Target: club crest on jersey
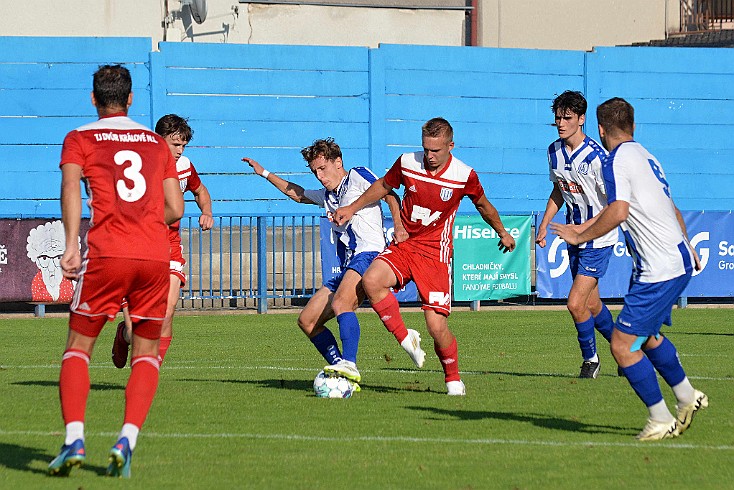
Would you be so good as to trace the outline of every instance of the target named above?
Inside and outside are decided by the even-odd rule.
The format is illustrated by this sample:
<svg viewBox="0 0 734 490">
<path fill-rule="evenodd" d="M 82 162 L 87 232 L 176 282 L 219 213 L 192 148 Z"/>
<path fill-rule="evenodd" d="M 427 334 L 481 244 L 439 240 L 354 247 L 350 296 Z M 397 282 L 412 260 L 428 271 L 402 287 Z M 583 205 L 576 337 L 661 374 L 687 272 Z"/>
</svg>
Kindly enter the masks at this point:
<svg viewBox="0 0 734 490">
<path fill-rule="evenodd" d="M 186 179 L 179 180 L 180 189 L 182 193 L 186 191 L 187 183 L 188 178 L 184 178 Z"/>
<path fill-rule="evenodd" d="M 583 175 L 587 175 L 589 171 L 590 167 L 590 163 L 586 161 L 584 161 L 578 165 L 578 173 L 582 174 Z"/>
<path fill-rule="evenodd" d="M 453 189 L 447 188 L 442 188 L 440 192 L 440 196 L 443 202 L 444 201 L 449 201 L 451 198 L 453 194 Z"/>
</svg>

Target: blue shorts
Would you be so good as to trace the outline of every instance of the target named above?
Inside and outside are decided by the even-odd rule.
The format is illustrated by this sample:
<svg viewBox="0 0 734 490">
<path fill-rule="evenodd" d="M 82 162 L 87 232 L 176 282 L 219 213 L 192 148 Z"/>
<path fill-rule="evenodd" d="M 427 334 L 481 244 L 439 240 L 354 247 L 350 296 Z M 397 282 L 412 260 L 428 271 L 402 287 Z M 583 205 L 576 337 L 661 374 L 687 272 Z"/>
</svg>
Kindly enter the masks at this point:
<svg viewBox="0 0 734 490">
<path fill-rule="evenodd" d="M 362 277 L 369 266 L 380 252 L 362 252 L 352 257 L 346 264 L 341 267 L 342 272 L 325 283 L 324 286 L 334 293 L 337 290 L 347 270 L 351 269 L 358 273 Z"/>
<path fill-rule="evenodd" d="M 599 279 L 604 276 L 608 267 L 609 261 L 613 251 L 613 246 L 609 246 L 601 248 L 585 248 L 581 249 L 574 246 L 568 246 L 569 265 L 573 279 L 578 274 Z"/>
<path fill-rule="evenodd" d="M 673 279 L 655 283 L 645 283 L 632 281 L 628 292 L 625 296 L 623 308 L 616 320 L 615 328 L 625 333 L 642 337 L 655 336 L 659 334 L 662 324 L 671 325 L 672 321 L 671 317 L 672 307 L 685 289 L 691 278 L 691 273 L 687 273 Z"/>
</svg>

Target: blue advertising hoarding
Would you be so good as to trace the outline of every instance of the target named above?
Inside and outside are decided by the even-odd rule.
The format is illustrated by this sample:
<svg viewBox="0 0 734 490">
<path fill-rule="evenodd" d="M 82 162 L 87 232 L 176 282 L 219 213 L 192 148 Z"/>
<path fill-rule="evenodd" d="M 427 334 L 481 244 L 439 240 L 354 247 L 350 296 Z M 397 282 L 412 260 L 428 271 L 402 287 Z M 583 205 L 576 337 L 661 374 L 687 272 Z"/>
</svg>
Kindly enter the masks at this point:
<svg viewBox="0 0 734 490">
<path fill-rule="evenodd" d="M 696 250 L 701 260 L 702 270 L 695 272 L 693 278 L 684 292 L 684 296 L 693 297 L 734 297 L 734 215 L 730 212 L 682 212 L 691 244 Z M 568 256 L 565 242 L 549 232 L 546 247 L 542 248 L 536 245 L 536 263 L 537 267 L 536 290 L 540 298 L 566 298 L 572 282 L 568 262 Z M 600 296 L 604 298 L 621 298 L 627 293 L 632 267 L 632 262 L 620 232 L 606 275 L 599 282 Z M 555 222 L 565 222 L 563 213 L 559 213 L 553 218 Z M 536 217 L 536 230 L 543 217 L 542 213 Z"/>
</svg>

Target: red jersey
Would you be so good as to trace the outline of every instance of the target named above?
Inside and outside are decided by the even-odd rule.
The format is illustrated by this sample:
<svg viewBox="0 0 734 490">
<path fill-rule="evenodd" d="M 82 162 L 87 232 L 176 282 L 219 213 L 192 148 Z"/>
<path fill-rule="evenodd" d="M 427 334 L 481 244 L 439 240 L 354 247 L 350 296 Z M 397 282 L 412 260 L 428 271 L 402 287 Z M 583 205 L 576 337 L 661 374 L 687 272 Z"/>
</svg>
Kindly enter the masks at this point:
<svg viewBox="0 0 734 490">
<path fill-rule="evenodd" d="M 405 242 L 421 254 L 448 263 L 452 252 L 452 230 L 455 216 L 462 198 L 467 195 L 474 204 L 484 195 L 484 191 L 476 173 L 472 168 L 452 156 L 442 170 L 436 175 L 429 174 L 425 168 L 423 151 L 401 155 L 386 174 L 384 180 L 391 188 L 405 187 L 401 210 L 401 220 L 410 238 Z"/>
<path fill-rule="evenodd" d="M 175 161 L 164 139 L 146 127 L 137 123 L 120 113 L 105 117 L 76 129 L 67 134 L 63 145 L 60 166 L 67 164 L 77 164 L 81 166 L 87 190 L 91 217 L 89 230 L 86 237 L 87 247 L 86 257 L 109 257 L 164 261 L 169 262 L 169 243 L 167 239 L 167 226 L 164 220 L 165 206 L 163 183 L 164 178 L 176 178 Z"/>
<path fill-rule="evenodd" d="M 192 162 L 186 157 L 181 155 L 176 163 L 176 168 L 180 186 L 181 192 L 191 191 L 192 192 L 198 189 L 202 184 L 201 180 Z M 169 239 L 172 244 L 180 244 L 180 238 L 179 234 L 180 224 L 180 219 L 169 226 Z"/>
</svg>

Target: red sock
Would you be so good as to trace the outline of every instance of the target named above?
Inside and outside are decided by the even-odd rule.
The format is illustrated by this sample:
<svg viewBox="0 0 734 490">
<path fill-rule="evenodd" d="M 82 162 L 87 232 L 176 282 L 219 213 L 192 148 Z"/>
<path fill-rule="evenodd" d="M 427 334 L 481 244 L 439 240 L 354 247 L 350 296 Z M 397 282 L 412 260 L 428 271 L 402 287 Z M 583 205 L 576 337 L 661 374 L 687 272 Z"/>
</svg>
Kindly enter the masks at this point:
<svg viewBox="0 0 734 490">
<path fill-rule="evenodd" d="M 124 423 L 129 423 L 138 427 L 142 427 L 149 411 L 158 386 L 159 374 L 159 361 L 153 356 L 138 356 L 131 359 L 131 372 L 125 392 L 125 410 Z"/>
<path fill-rule="evenodd" d="M 400 343 L 407 337 L 408 333 L 407 329 L 404 324 L 399 311 L 399 304 L 394 294 L 389 293 L 385 298 L 374 304 L 372 306 L 389 332 L 391 332 Z"/>
<path fill-rule="evenodd" d="M 445 382 L 460 380 L 458 361 L 458 350 L 456 338 L 455 337 L 449 347 L 441 349 L 434 342 L 434 350 L 442 364 L 445 375 Z"/>
<path fill-rule="evenodd" d="M 159 360 L 162 362 L 172 341 L 172 337 L 161 337 L 159 343 Z"/>
<path fill-rule="evenodd" d="M 82 350 L 71 349 L 64 352 L 61 366 L 59 382 L 59 394 L 61 403 L 62 415 L 65 424 L 72 422 L 84 422 L 85 418 L 85 412 L 88 395 L 90 390 L 89 363 L 90 359 L 87 353 Z"/>
</svg>

